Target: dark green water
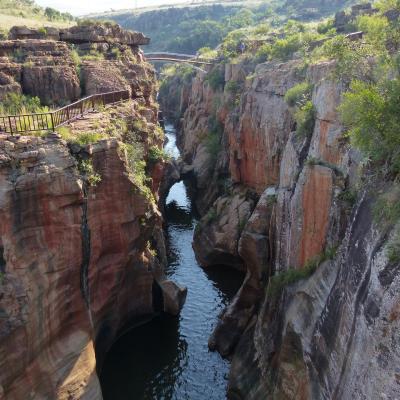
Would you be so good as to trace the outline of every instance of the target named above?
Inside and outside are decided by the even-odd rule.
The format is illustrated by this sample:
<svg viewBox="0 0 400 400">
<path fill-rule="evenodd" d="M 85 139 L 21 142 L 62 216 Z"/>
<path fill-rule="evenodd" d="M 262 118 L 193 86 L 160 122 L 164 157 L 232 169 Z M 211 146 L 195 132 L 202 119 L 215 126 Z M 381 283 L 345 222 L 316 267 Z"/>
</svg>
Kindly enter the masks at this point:
<svg viewBox="0 0 400 400">
<path fill-rule="evenodd" d="M 220 400 L 226 398 L 225 391 L 230 363 L 208 350 L 207 342 L 220 313 L 232 298 L 240 286 L 243 276 L 232 270 L 221 266 L 205 271 L 197 264 L 191 245 L 196 221 L 184 182 L 180 182 L 173 186 L 167 199 L 166 213 L 169 251 L 169 265 L 166 272 L 169 277 L 188 288 L 187 300 L 180 316 L 175 318 L 165 315 L 154 319 L 150 322 L 132 330 L 120 338 L 113 346 L 107 356 L 101 374 L 101 381 L 104 400 L 174 399 L 179 400 Z M 166 126 L 166 133 L 169 139 L 166 149 L 175 156 L 179 155 L 175 142 L 175 134 L 172 126 Z"/>
</svg>

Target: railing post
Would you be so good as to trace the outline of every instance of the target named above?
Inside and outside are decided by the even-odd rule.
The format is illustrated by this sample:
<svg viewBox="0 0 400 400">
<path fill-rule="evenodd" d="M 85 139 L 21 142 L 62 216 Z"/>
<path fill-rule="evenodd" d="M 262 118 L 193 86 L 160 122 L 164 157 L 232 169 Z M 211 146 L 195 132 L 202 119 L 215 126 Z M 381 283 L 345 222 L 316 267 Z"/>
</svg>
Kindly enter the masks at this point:
<svg viewBox="0 0 400 400">
<path fill-rule="evenodd" d="M 70 110 L 68 105 L 66 108 L 67 117 L 67 121 L 64 122 L 70 121 Z"/>
<path fill-rule="evenodd" d="M 83 116 L 83 103 L 81 100 L 80 105 L 81 116 Z"/>
<path fill-rule="evenodd" d="M 52 129 L 54 133 L 55 131 L 54 120 L 54 116 L 52 111 L 50 114 L 51 115 L 51 119 Z"/>
<path fill-rule="evenodd" d="M 13 135 L 13 131 L 12 127 L 11 118 L 9 115 L 8 118 L 10 130 L 11 135 Z"/>
</svg>

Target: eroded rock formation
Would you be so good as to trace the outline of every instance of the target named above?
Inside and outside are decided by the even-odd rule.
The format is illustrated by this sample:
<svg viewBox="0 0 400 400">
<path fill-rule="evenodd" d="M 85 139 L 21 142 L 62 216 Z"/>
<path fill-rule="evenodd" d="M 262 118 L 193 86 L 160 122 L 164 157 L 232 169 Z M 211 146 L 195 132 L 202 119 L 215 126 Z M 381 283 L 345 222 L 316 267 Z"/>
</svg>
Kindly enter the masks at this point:
<svg viewBox="0 0 400 400">
<path fill-rule="evenodd" d="M 196 231 L 193 246 L 200 263 L 207 268 L 222 263 L 235 267 L 244 266 L 246 277 L 232 304 L 226 309 L 208 344 L 225 356 L 233 355 L 229 384 L 228 397 L 236 400 L 269 398 L 308 399 L 397 398 L 400 392 L 400 384 L 397 366 L 400 360 L 398 336 L 394 333 L 399 327 L 397 306 L 400 298 L 398 289 L 399 268 L 387 259 L 386 245 L 395 231 L 392 225 L 380 226 L 374 222 L 371 209 L 375 197 L 373 186 L 361 185 L 366 172 L 360 169 L 360 155 L 347 141 L 336 110 L 346 87 L 331 74 L 335 64 L 327 62 L 311 66 L 305 72 L 295 60 L 284 63 L 268 62 L 257 66 L 246 63 L 225 66 L 223 72 L 225 85 L 211 87 L 206 74 L 199 74 L 182 89 L 182 101 L 172 100 L 181 113 L 179 141 L 187 169 L 191 171 L 198 190 L 197 205 L 203 216 Z M 314 129 L 304 136 L 298 134 L 292 111 L 283 99 L 287 90 L 306 79 L 312 86 L 312 99 L 315 109 Z M 227 193 L 240 189 L 252 193 L 253 202 L 243 221 L 237 218 L 238 207 L 232 207 Z M 218 136 L 218 148 L 210 148 L 207 137 Z"/>
<path fill-rule="evenodd" d="M 30 29 L 26 27 L 15 27 L 10 30 L 9 40 L 0 41 L 0 96 L 3 97 L 8 93 L 22 92 L 29 95 L 39 97 L 42 103 L 48 105 L 59 104 L 63 105 L 78 99 L 82 95 L 89 95 L 95 93 L 117 90 L 131 89 L 134 97 L 142 97 L 144 92 L 154 91 L 152 76 L 148 76 L 150 69 L 145 66 L 143 54 L 138 45 L 148 44 L 150 40 L 140 33 L 125 30 L 116 24 L 84 24 L 61 30 L 50 28 L 39 30 Z M 78 53 L 84 57 L 79 61 Z M 145 93 L 145 98 L 153 94 Z"/>
<path fill-rule="evenodd" d="M 166 279 L 163 270 L 166 260 L 161 214 L 158 208 L 159 190 L 165 164 L 160 160 L 148 160 L 150 147 L 163 147 L 164 137 L 157 120 L 156 87 L 153 69 L 143 62 L 140 51 L 128 55 L 135 65 L 129 67 L 127 60 L 103 60 L 101 74 L 92 70 L 88 91 L 93 92 L 121 89 L 110 76 L 118 79 L 132 92 L 134 99 L 112 106 L 74 121 L 58 133 L 48 133 L 41 136 L 8 136 L 0 133 L 0 213 L 2 220 L 0 231 L 0 399 L 102 399 L 98 375 L 105 354 L 117 336 L 128 323 L 144 321 L 161 312 L 178 314 L 185 300 L 187 290 Z M 67 44 L 59 41 L 25 39 L 0 42 L 0 52 L 3 59 L 1 81 L 2 85 L 17 85 L 21 92 L 47 96 L 50 102 L 65 93 L 65 100 L 79 96 L 80 86 Z M 135 163 L 148 161 L 141 177 L 136 176 Z M 24 64 L 14 58 L 18 49 L 23 50 Z M 93 139 L 80 141 L 81 134 Z M 41 66 L 46 58 L 50 66 Z M 27 67 L 27 59 L 34 64 Z M 54 80 L 58 84 L 48 88 Z"/>
</svg>

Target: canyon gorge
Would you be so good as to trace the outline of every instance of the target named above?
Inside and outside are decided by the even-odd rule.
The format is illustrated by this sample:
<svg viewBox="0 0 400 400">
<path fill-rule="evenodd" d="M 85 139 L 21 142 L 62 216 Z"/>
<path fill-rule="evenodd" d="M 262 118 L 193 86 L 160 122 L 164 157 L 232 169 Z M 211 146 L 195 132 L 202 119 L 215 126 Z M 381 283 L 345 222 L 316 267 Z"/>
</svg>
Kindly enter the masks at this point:
<svg viewBox="0 0 400 400">
<path fill-rule="evenodd" d="M 376 399 L 395 400 L 400 398 L 400 274 L 398 205 L 400 200 L 399 175 L 382 162 L 383 174 L 350 137 L 343 116 L 343 102 L 352 84 L 336 58 L 307 59 L 299 50 L 286 59 L 252 57 L 242 54 L 229 58 L 219 54 L 199 70 L 184 65 L 159 74 L 147 60 L 141 47 L 150 42 L 144 34 L 128 31 L 115 24 L 91 22 L 62 29 L 37 30 L 20 27 L 11 29 L 8 38 L 0 41 L 0 101 L 6 105 L 11 96 L 37 96 L 43 113 L 90 95 L 121 90 L 129 91 L 129 99 L 98 107 L 49 133 L 9 134 L 0 125 L 0 400 L 40 399 L 217 399 L 246 400 L 273 399 Z M 377 61 L 368 54 L 361 73 L 371 81 Z M 344 38 L 354 47 L 362 36 L 359 32 Z M 372 15 L 368 6 L 352 8 L 355 15 L 361 11 Z M 399 71 L 389 71 L 390 80 L 398 80 Z M 160 127 L 160 110 L 165 117 L 165 130 Z M 309 45 L 320 47 L 329 37 Z M 307 103 L 313 108 L 304 116 Z"/>
</svg>

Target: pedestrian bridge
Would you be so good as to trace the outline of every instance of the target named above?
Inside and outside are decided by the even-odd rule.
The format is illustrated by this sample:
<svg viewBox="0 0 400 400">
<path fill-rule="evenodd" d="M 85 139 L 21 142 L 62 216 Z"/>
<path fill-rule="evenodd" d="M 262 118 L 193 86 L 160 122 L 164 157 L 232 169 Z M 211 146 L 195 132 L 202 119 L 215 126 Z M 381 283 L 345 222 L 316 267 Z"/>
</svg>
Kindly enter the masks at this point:
<svg viewBox="0 0 400 400">
<path fill-rule="evenodd" d="M 148 61 L 163 61 L 167 62 L 186 63 L 197 65 L 212 65 L 214 60 L 204 59 L 195 55 L 177 53 L 159 52 L 155 52 L 153 53 L 144 53 L 145 56 Z"/>
</svg>

